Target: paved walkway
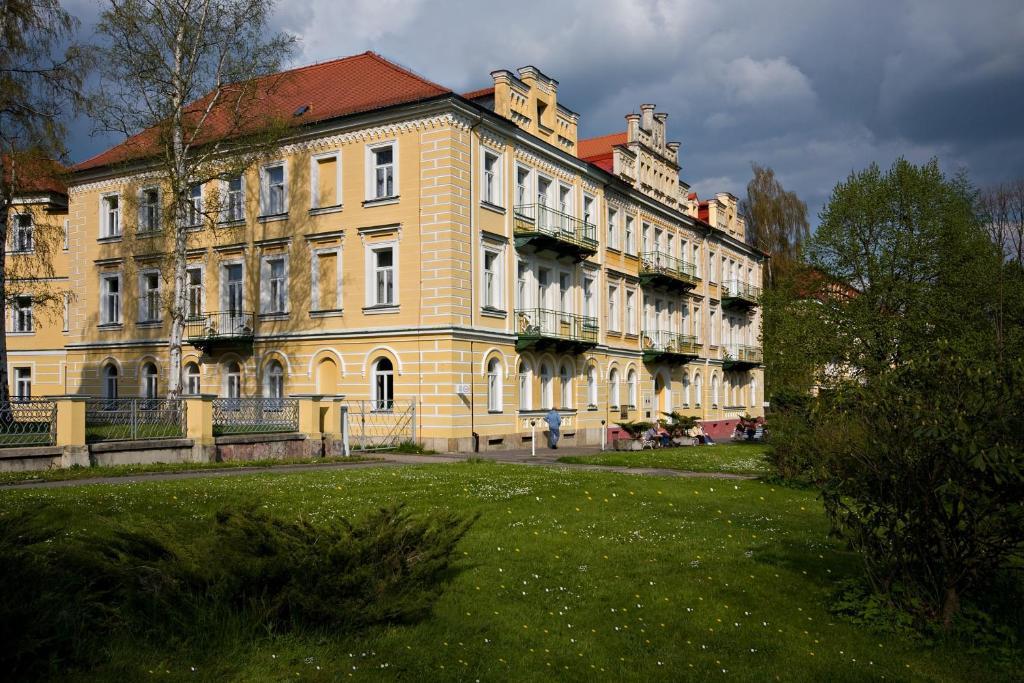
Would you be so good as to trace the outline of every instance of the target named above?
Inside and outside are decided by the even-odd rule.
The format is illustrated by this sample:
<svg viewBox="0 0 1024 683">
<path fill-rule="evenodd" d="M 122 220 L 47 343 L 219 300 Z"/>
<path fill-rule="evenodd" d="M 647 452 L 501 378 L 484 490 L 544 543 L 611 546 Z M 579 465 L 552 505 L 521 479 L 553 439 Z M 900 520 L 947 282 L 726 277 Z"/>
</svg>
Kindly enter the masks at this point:
<svg viewBox="0 0 1024 683">
<path fill-rule="evenodd" d="M 716 472 L 694 472 L 657 468 L 633 468 L 612 466 L 560 463 L 557 458 L 570 455 L 597 455 L 601 451 L 591 448 L 539 449 L 534 457 L 529 450 L 513 450 L 471 454 L 451 453 L 432 455 L 411 455 L 391 453 L 380 454 L 380 459 L 351 462 L 335 462 L 319 464 L 287 464 L 265 467 L 247 467 L 187 470 L 171 472 L 140 473 L 131 475 L 86 478 L 51 481 L 30 481 L 0 485 L 0 489 L 25 488 L 57 488 L 99 484 L 124 484 L 151 481 L 161 481 L 213 477 L 237 476 L 264 473 L 282 474 L 309 471 L 344 469 L 356 469 L 459 462 L 474 458 L 507 464 L 620 473 L 633 475 L 743 480 L 754 479 L 756 476 Z"/>
</svg>

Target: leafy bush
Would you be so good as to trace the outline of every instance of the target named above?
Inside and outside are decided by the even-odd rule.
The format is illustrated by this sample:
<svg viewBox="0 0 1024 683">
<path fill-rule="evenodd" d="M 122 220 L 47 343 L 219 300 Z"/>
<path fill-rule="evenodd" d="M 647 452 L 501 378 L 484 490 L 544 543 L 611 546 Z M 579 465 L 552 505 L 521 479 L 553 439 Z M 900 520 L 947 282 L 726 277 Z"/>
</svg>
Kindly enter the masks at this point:
<svg viewBox="0 0 1024 683">
<path fill-rule="evenodd" d="M 639 439 L 643 434 L 654 426 L 652 422 L 642 421 L 627 421 L 615 423 L 633 439 Z"/>
<path fill-rule="evenodd" d="M 192 537 L 185 546 L 155 532 L 116 528 L 86 536 L 71 536 L 45 507 L 0 519 L 0 653 L 0 668 L 20 679 L 51 675 L 93 662 L 102 656 L 111 633 L 147 639 L 165 649 L 184 641 L 213 637 L 224 622 L 238 618 L 255 634 L 269 630 L 329 629 L 333 632 L 348 631 L 379 623 L 405 622 L 424 617 L 441 593 L 452 570 L 455 547 L 474 521 L 448 514 L 416 520 L 400 507 L 379 510 L 354 524 L 342 519 L 316 524 L 303 520 L 284 520 L 251 508 L 218 512 L 208 534 Z"/>
<path fill-rule="evenodd" d="M 685 415 L 675 411 L 662 412 L 669 419 L 664 422 L 665 427 L 672 439 L 685 437 L 689 435 L 690 430 L 696 427 L 698 423 L 698 417 Z"/>
</svg>

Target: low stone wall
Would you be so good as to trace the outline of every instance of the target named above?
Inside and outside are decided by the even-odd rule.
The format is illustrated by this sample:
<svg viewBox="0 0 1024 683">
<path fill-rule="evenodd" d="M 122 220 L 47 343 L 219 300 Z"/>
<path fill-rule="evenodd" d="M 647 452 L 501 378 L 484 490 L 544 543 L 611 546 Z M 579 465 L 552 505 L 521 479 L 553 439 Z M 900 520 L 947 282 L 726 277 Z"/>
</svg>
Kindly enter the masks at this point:
<svg viewBox="0 0 1024 683">
<path fill-rule="evenodd" d="M 320 457 L 323 453 L 323 445 L 320 439 L 310 440 L 304 433 L 285 433 L 281 434 L 255 434 L 220 436 L 215 439 L 216 461 L 244 461 Z"/>
<path fill-rule="evenodd" d="M 89 445 L 89 463 L 94 466 L 109 466 L 166 463 L 181 463 L 202 461 L 201 457 L 197 457 L 193 449 L 193 441 L 189 439 L 152 439 L 146 440 L 100 442 Z"/>
<path fill-rule="evenodd" d="M 0 472 L 11 472 L 41 470 L 61 468 L 65 466 L 63 462 L 64 449 L 60 447 L 19 447 L 17 448 L 6 448 L 0 449 Z"/>
</svg>

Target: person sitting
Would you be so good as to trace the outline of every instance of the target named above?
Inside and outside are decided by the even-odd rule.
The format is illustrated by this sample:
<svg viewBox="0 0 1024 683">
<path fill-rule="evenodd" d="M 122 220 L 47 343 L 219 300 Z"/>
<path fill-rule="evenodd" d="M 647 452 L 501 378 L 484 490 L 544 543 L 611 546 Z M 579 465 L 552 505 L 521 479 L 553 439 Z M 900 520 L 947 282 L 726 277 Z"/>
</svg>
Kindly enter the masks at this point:
<svg viewBox="0 0 1024 683">
<path fill-rule="evenodd" d="M 657 428 L 655 426 L 651 426 L 650 428 L 643 433 L 643 440 L 656 446 L 659 442 L 659 437 Z"/>
<path fill-rule="evenodd" d="M 658 437 L 660 441 L 660 445 L 663 447 L 667 447 L 672 444 L 672 440 L 671 436 L 667 430 L 662 426 L 658 433 Z"/>
</svg>

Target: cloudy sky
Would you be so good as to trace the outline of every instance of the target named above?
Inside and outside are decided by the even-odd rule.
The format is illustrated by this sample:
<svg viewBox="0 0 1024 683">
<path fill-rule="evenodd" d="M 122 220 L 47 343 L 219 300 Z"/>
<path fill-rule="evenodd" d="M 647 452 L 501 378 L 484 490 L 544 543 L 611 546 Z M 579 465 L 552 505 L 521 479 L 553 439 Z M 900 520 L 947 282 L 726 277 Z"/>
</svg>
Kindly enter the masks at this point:
<svg viewBox="0 0 1024 683">
<path fill-rule="evenodd" d="M 861 0 L 857 2 L 823 0 L 522 0 L 287 0 L 278 4 L 274 27 L 295 34 L 302 40 L 292 63 L 299 65 L 372 49 L 451 89 L 462 91 L 490 85 L 489 71 L 532 64 L 559 81 L 559 102 L 581 114 L 581 137 L 623 130 L 624 116 L 650 101 L 669 114 L 669 138 L 681 141 L 682 177 L 702 195 L 725 189 L 743 197 L 752 161 L 774 167 L 786 187 L 794 190 L 810 205 L 812 223 L 836 181 L 874 161 L 886 166 L 898 155 L 919 162 L 936 155 L 947 170 L 967 169 L 976 184 L 985 185 L 1024 175 L 1024 4 L 1019 0 Z M 72 142 L 73 160 L 83 159 L 117 140 L 90 137 L 83 123 Z M 97 0 L 72 0 L 66 4 L 82 21 L 85 36 L 90 33 L 101 3 Z"/>
</svg>

